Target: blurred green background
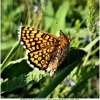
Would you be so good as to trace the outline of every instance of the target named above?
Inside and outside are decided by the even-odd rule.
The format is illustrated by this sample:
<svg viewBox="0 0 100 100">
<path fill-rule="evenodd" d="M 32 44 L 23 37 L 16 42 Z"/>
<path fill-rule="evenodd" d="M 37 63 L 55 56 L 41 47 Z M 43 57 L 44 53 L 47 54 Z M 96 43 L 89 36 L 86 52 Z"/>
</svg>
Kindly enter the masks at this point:
<svg viewBox="0 0 100 100">
<path fill-rule="evenodd" d="M 98 36 L 99 36 L 99 7 L 99 0 L 2 0 L 1 3 L 1 64 L 11 49 L 15 44 L 18 40 L 18 27 L 22 21 L 22 25 L 30 26 L 36 28 L 46 31 L 57 36 L 59 36 L 59 30 L 61 29 L 66 35 L 70 35 L 71 40 L 70 45 L 72 47 L 80 48 L 84 48 L 86 46 L 91 42 Z M 73 86 L 75 86 L 78 81 L 78 76 L 83 75 L 85 74 L 85 70 L 88 70 L 98 67 L 100 63 L 99 58 L 99 43 L 97 42 L 93 47 L 92 49 L 88 51 L 86 56 L 83 59 L 83 61 L 81 65 L 79 65 L 83 68 L 81 69 L 79 74 L 77 77 L 77 69 L 74 69 L 71 73 L 62 83 L 58 85 L 52 93 L 48 95 L 48 98 L 65 98 L 68 92 L 69 91 L 70 91 Z M 2 98 L 35 98 L 42 89 L 57 75 L 54 75 L 54 77 L 43 80 L 42 81 L 35 84 L 28 84 L 30 85 L 23 87 L 25 88 L 20 88 L 10 92 L 5 93 L 1 94 Z M 86 82 L 86 83 L 81 90 L 77 95 L 73 93 L 70 97 L 71 98 L 98 98 L 99 96 L 99 75 L 97 74 Z M 25 51 L 21 45 L 16 54 L 13 58 L 12 60 L 14 61 L 25 56 L 25 52 L 22 51 Z"/>
</svg>

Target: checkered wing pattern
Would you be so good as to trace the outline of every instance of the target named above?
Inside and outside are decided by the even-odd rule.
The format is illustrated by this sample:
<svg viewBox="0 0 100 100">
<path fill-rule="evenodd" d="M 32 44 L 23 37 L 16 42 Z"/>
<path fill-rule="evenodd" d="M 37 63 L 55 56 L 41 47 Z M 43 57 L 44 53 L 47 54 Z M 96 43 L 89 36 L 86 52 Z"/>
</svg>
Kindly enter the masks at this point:
<svg viewBox="0 0 100 100">
<path fill-rule="evenodd" d="M 61 30 L 60 33 L 60 37 L 55 36 L 47 32 L 41 31 L 43 30 L 39 30 L 29 27 L 25 26 L 21 26 L 20 31 L 20 36 L 21 36 L 20 38 L 23 45 L 28 51 L 28 60 L 32 66 L 37 67 L 40 69 L 44 70 L 48 72 L 53 72 L 57 69 L 57 65 L 58 67 L 62 62 L 64 59 L 66 54 L 69 50 L 68 49 L 70 42 L 68 36 L 67 38 Z"/>
</svg>

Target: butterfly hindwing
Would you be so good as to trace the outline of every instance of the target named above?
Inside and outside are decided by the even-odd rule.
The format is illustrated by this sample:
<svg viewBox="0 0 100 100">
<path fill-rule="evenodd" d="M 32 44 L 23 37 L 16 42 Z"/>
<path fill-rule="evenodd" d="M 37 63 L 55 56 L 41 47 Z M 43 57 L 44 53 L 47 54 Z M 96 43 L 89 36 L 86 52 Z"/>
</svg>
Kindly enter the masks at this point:
<svg viewBox="0 0 100 100">
<path fill-rule="evenodd" d="M 49 47 L 51 46 L 48 47 L 34 52 L 32 50 L 29 54 L 28 52 L 28 62 L 29 60 L 30 64 L 36 66 L 34 67 L 38 67 L 38 68 L 43 70 L 44 68 L 46 70 L 48 67 L 50 63 L 55 57 L 57 53 L 57 48 L 58 47 L 54 46 Z M 57 63 L 56 64 L 57 66 Z"/>
</svg>

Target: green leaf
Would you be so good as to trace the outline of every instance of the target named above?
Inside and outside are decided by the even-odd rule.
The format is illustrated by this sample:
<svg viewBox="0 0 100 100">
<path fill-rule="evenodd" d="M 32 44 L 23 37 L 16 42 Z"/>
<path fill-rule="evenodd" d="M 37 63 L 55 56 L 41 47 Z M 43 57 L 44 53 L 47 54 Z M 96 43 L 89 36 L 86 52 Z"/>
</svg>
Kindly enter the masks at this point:
<svg viewBox="0 0 100 100">
<path fill-rule="evenodd" d="M 46 74 L 42 71 L 35 70 L 31 71 L 27 74 L 22 74 L 18 77 L 14 77 L 10 80 L 11 79 L 5 79 L 1 84 L 1 93 L 5 93 L 6 92 L 11 91 L 18 88 L 23 87 L 31 83 L 33 84 L 40 81 L 42 78 L 46 78 L 47 74 Z"/>
<path fill-rule="evenodd" d="M 5 78 L 11 79 L 15 77 L 18 77 L 22 74 L 26 74 L 30 72 L 28 71 L 32 71 L 32 68 L 30 67 L 29 66 L 27 63 L 26 59 L 24 58 L 14 61 L 12 61 L 10 62 L 2 73 L 1 75 L 3 79 L 7 79 Z"/>
<path fill-rule="evenodd" d="M 31 83 L 33 83 L 33 84 L 39 81 L 43 78 L 43 79 L 48 76 L 49 76 L 47 72 L 47 75 L 44 71 L 40 70 L 37 70 L 30 67 L 27 63 L 26 59 L 24 58 L 22 59 L 21 59 L 14 61 L 10 62 L 3 72 L 2 73 L 1 75 L 3 80 L 1 84 L 1 89 L 2 93 L 4 93 L 10 91 L 11 91 L 18 88 L 23 87 Z"/>
</svg>

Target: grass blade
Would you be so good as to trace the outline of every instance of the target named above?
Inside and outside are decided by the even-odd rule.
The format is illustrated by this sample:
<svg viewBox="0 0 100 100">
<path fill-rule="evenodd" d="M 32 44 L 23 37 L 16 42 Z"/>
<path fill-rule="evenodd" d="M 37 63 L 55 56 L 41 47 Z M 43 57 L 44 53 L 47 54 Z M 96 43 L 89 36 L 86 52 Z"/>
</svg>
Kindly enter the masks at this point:
<svg viewBox="0 0 100 100">
<path fill-rule="evenodd" d="M 3 62 L 1 66 L 0 74 L 4 69 L 5 69 L 9 61 L 12 59 L 16 52 L 20 44 L 19 40 L 12 49 Z"/>
</svg>

